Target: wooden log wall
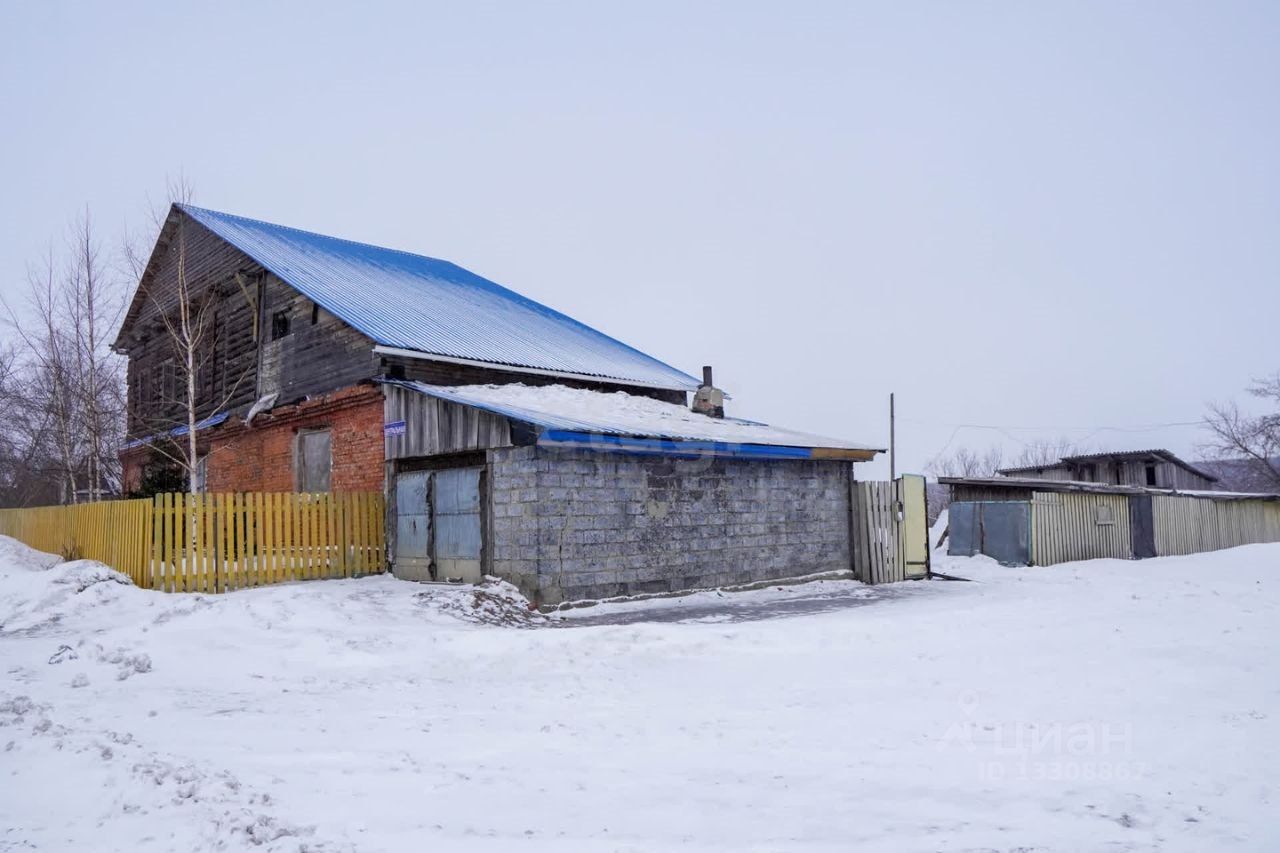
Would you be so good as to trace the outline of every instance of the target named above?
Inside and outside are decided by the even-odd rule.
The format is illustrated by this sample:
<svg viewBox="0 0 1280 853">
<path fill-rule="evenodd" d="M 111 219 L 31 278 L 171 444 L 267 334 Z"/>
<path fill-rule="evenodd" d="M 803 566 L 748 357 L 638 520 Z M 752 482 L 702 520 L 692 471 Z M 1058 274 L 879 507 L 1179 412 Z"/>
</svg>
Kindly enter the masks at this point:
<svg viewBox="0 0 1280 853">
<path fill-rule="evenodd" d="M 292 402 L 377 376 L 380 371 L 379 360 L 372 353 L 374 342 L 273 275 L 264 276 L 261 291 L 261 328 L 257 396 L 273 393 L 280 395 L 277 404 Z M 287 333 L 277 337 L 272 332 L 278 317 L 284 317 L 288 328 Z"/>
<path fill-rule="evenodd" d="M 254 336 L 257 307 L 255 294 L 264 271 L 255 261 L 186 216 L 179 214 L 185 273 L 192 292 L 201 294 L 211 302 L 205 312 L 205 344 L 197 374 L 198 417 L 205 418 L 219 411 L 250 405 L 256 397 L 257 342 Z M 177 233 L 166 246 L 159 247 L 148 289 L 136 295 L 122 340 L 128 352 L 128 431 L 133 438 L 172 428 L 185 418 L 184 359 L 164 323 L 163 314 L 172 317 L 177 306 L 178 238 Z M 248 296 L 239 281 L 249 284 Z"/>
<path fill-rule="evenodd" d="M 148 289 L 134 300 L 123 341 L 128 350 L 129 436 L 140 437 L 171 428 L 185 419 L 184 361 L 164 323 L 164 314 L 172 315 L 177 306 L 178 231 L 181 227 L 185 273 L 193 292 L 208 293 L 207 331 L 198 374 L 198 417 L 204 418 L 219 412 L 244 410 L 265 394 L 278 393 L 277 406 L 376 377 L 381 363 L 372 353 L 373 341 L 323 309 L 200 224 L 179 213 L 170 243 L 159 248 Z M 273 319 L 284 317 L 288 332 L 273 336 Z"/>
</svg>

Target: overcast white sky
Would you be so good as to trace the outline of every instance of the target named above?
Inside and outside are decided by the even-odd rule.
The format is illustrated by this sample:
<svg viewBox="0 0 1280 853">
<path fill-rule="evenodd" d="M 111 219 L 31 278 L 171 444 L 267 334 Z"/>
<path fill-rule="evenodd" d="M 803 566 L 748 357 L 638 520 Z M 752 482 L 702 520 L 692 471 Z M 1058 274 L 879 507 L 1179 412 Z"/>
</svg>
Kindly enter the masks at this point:
<svg viewBox="0 0 1280 853">
<path fill-rule="evenodd" d="M 736 414 L 867 442 L 887 442 L 887 393 L 898 392 L 900 470 L 919 470 L 940 448 L 1066 436 L 1097 447 L 1194 449 L 1196 427 L 1151 425 L 1197 421 L 1206 401 L 1236 397 L 1251 377 L 1280 366 L 1280 3 L 647 3 L 6 3 L 0 13 L 0 170 L 0 291 L 17 293 L 27 265 L 86 203 L 108 237 L 163 195 L 166 176 L 185 172 L 202 206 L 449 259 L 576 317 L 690 372 L 711 362 Z"/>
</svg>

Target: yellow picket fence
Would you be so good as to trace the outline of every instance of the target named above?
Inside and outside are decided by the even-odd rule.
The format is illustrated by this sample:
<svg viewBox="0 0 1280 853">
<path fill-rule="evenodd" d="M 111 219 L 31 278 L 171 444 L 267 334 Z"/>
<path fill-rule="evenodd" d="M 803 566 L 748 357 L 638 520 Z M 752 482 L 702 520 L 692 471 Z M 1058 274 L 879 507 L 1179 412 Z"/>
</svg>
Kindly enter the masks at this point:
<svg viewBox="0 0 1280 853">
<path fill-rule="evenodd" d="M 151 500 L 144 499 L 30 508 L 0 509 L 0 534 L 10 536 L 39 551 L 60 555 L 66 559 L 91 559 L 105 563 L 128 575 L 138 584 L 148 576 L 153 511 Z"/>
<path fill-rule="evenodd" d="M 0 510 L 0 531 L 42 551 L 100 560 L 129 576 L 136 585 L 171 592 L 219 592 L 291 581 L 357 576 L 384 572 L 386 563 L 383 495 L 375 492 L 307 494 L 293 493 L 162 494 L 151 500 L 115 501 L 72 506 Z"/>
</svg>

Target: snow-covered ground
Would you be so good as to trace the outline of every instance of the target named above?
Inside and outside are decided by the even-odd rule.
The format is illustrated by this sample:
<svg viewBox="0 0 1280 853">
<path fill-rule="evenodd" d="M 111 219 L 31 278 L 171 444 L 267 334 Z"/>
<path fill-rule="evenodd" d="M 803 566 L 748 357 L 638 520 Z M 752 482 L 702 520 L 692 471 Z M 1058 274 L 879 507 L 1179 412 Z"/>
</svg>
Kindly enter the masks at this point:
<svg viewBox="0 0 1280 853">
<path fill-rule="evenodd" d="M 869 590 L 847 581 L 590 608 L 551 618 L 528 614 L 509 588 L 439 590 L 380 578 L 306 583 L 212 597 L 139 591 L 96 563 L 63 564 L 0 538 L 0 850 L 579 851 L 920 851 L 1278 850 L 1280 841 L 1280 544 L 1140 562 L 1095 561 L 1043 569 L 1005 569 L 981 559 L 944 561 L 938 568 L 977 582 L 923 582 Z"/>
</svg>

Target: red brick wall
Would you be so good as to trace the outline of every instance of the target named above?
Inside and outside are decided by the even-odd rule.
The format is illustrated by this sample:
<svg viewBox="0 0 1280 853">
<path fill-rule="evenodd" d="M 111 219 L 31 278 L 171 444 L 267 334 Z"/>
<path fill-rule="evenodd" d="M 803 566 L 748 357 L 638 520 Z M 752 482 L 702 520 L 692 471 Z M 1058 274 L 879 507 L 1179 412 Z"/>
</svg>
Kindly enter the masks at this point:
<svg viewBox="0 0 1280 853">
<path fill-rule="evenodd" d="M 122 451 L 119 455 L 122 467 L 122 490 L 126 495 L 138 488 L 142 475 L 142 468 L 150 457 L 151 451 L 146 448 L 140 447 Z"/>
<path fill-rule="evenodd" d="M 331 430 L 332 471 L 330 488 L 335 491 L 383 490 L 384 480 L 383 397 L 377 386 L 357 385 L 292 406 L 280 407 L 254 419 L 252 426 L 245 427 L 239 418 L 209 432 L 208 491 L 292 491 L 296 488 L 294 464 L 297 432 L 302 428 L 327 427 Z"/>
</svg>

